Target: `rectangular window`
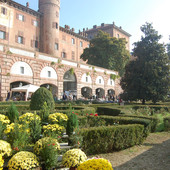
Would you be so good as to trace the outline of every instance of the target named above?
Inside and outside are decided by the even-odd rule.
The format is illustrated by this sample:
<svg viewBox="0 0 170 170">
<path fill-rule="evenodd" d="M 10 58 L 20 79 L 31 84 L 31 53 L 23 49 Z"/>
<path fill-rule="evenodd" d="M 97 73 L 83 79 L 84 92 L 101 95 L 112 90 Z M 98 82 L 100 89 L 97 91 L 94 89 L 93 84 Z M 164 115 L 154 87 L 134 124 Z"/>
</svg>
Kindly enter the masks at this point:
<svg viewBox="0 0 170 170">
<path fill-rule="evenodd" d="M 75 44 L 75 40 L 76 39 L 72 38 L 72 44 Z"/>
<path fill-rule="evenodd" d="M 119 38 L 119 34 L 117 34 L 117 38 Z"/>
<path fill-rule="evenodd" d="M 86 77 L 86 82 L 88 82 L 88 77 Z"/>
<path fill-rule="evenodd" d="M 66 53 L 64 52 L 62 52 L 62 58 L 66 58 Z"/>
<path fill-rule="evenodd" d="M 38 27 L 38 21 L 35 21 L 34 19 L 33 24 L 35 27 Z"/>
<path fill-rule="evenodd" d="M 56 23 L 56 29 L 58 29 L 58 23 Z"/>
<path fill-rule="evenodd" d="M 1 14 L 6 15 L 7 15 L 7 9 L 3 7 L 1 7 Z"/>
<path fill-rule="evenodd" d="M 48 77 L 51 77 L 51 71 L 48 71 Z"/>
<path fill-rule="evenodd" d="M 18 17 L 18 18 L 20 21 L 24 21 L 24 15 L 19 14 Z"/>
<path fill-rule="evenodd" d="M 20 73 L 23 74 L 24 74 L 24 67 L 20 67 Z"/>
<path fill-rule="evenodd" d="M 0 39 L 6 39 L 6 32 L 2 31 L 0 31 Z"/>
<path fill-rule="evenodd" d="M 84 42 L 80 41 L 80 47 L 83 47 L 83 43 Z"/>
<path fill-rule="evenodd" d="M 35 48 L 38 48 L 38 42 L 39 41 L 35 40 Z"/>
<path fill-rule="evenodd" d="M 55 50 L 58 50 L 59 48 L 58 43 L 55 43 Z"/>
<path fill-rule="evenodd" d="M 99 83 L 101 84 L 101 79 L 99 79 Z"/>
<path fill-rule="evenodd" d="M 112 79 L 110 82 L 110 85 L 112 85 Z"/>
<path fill-rule="evenodd" d="M 18 37 L 18 42 L 19 44 L 23 44 L 23 37 L 19 36 Z"/>
</svg>

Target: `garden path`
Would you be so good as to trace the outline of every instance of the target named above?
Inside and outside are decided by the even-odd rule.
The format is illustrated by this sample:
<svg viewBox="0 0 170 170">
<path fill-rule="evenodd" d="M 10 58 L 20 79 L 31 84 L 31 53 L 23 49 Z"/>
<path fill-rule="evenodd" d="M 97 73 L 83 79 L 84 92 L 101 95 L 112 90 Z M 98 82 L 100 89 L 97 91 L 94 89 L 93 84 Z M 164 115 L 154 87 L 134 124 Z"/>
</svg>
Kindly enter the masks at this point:
<svg viewBox="0 0 170 170">
<path fill-rule="evenodd" d="M 163 132 L 161 133 L 152 133 L 150 134 L 142 145 L 129 148 L 122 151 L 105 154 L 95 155 L 96 156 L 102 157 L 108 159 L 112 164 L 114 168 L 114 170 L 169 170 L 170 168 L 170 132 Z"/>
</svg>

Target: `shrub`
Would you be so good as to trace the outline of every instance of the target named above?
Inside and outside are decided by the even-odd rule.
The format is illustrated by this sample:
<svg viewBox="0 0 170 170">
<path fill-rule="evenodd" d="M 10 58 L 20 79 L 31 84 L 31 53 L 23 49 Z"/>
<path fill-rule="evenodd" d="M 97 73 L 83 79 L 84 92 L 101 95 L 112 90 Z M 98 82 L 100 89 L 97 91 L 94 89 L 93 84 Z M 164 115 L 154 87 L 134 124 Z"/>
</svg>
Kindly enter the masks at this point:
<svg viewBox="0 0 170 170">
<path fill-rule="evenodd" d="M 45 137 L 41 139 L 40 139 L 35 143 L 34 148 L 34 152 L 36 155 L 40 155 L 41 151 L 44 147 L 46 144 L 46 143 L 50 143 L 55 144 L 55 148 L 58 150 L 60 150 L 60 146 L 57 140 L 58 139 L 54 139 L 50 137 Z"/>
<path fill-rule="evenodd" d="M 13 123 L 9 125 L 7 125 L 7 127 L 4 132 L 7 136 L 7 139 L 10 144 L 15 148 L 15 147 L 20 148 L 15 151 L 24 150 L 27 145 L 28 145 L 29 139 L 29 135 L 28 135 L 30 130 L 29 129 L 27 124 L 21 125 L 17 123 Z"/>
<path fill-rule="evenodd" d="M 50 110 L 46 102 L 45 101 L 39 113 L 41 118 L 42 122 L 47 122 Z"/>
<path fill-rule="evenodd" d="M 44 168 L 45 169 L 50 169 L 54 166 L 57 166 L 58 158 L 58 143 L 56 144 L 53 139 L 48 139 L 50 140 L 44 141 L 42 149 L 40 150 L 40 154 L 41 162 L 43 162 Z M 57 144 L 57 148 L 56 146 Z"/>
<path fill-rule="evenodd" d="M 8 165 L 8 169 L 11 170 L 29 169 L 31 169 L 35 168 L 39 166 L 38 158 L 33 153 L 24 151 L 22 151 L 17 153 L 9 160 Z"/>
<path fill-rule="evenodd" d="M 0 139 L 3 139 L 4 135 L 4 130 L 6 129 L 6 125 L 10 123 L 10 121 L 7 116 L 0 114 Z"/>
<path fill-rule="evenodd" d="M 11 156 L 12 152 L 11 145 L 7 142 L 3 140 L 0 140 L 0 155 L 4 157 L 8 157 Z"/>
<path fill-rule="evenodd" d="M 94 159 L 90 159 L 81 164 L 80 165 L 78 168 L 78 170 L 84 170 L 93 169 L 91 170 L 95 169 L 93 170 L 98 169 L 109 170 L 113 170 L 112 165 L 108 160 L 101 158 L 92 158 Z"/>
<path fill-rule="evenodd" d="M 116 125 L 118 126 L 98 127 L 85 129 L 81 129 L 80 132 L 80 133 L 83 137 L 82 149 L 87 153 L 89 154 L 93 154 L 106 153 L 114 151 L 120 150 L 133 146 L 137 144 L 141 144 L 145 138 L 144 131 L 144 126 L 142 125 Z"/>
<path fill-rule="evenodd" d="M 37 117 L 36 112 L 34 114 L 34 118 L 33 119 L 30 123 L 30 135 L 33 143 L 34 143 L 40 139 L 41 132 L 42 128 L 40 119 Z"/>
<path fill-rule="evenodd" d="M 18 120 L 19 116 L 19 114 L 15 105 L 14 104 L 13 102 L 10 107 L 9 105 L 8 111 L 7 114 L 7 115 L 11 122 L 15 122 L 13 121 Z"/>
<path fill-rule="evenodd" d="M 40 88 L 32 95 L 30 105 L 30 109 L 33 110 L 41 110 L 43 105 L 44 105 L 45 101 L 46 102 L 49 109 L 52 110 L 53 110 L 55 105 L 53 97 L 51 92 L 47 89 L 43 87 Z"/>
<path fill-rule="evenodd" d="M 121 114 L 121 110 L 120 109 L 116 109 L 111 107 L 104 106 L 102 107 L 97 107 L 97 113 L 100 115 L 104 115 L 115 116 L 119 116 L 117 115 Z"/>
<path fill-rule="evenodd" d="M 168 116 L 164 118 L 164 123 L 165 131 L 170 131 L 170 116 Z"/>
<path fill-rule="evenodd" d="M 72 149 L 68 151 L 63 155 L 62 162 L 62 164 L 66 167 L 72 168 L 70 167 L 77 167 L 82 163 L 87 160 L 86 154 L 84 152 L 79 149 Z"/>
</svg>

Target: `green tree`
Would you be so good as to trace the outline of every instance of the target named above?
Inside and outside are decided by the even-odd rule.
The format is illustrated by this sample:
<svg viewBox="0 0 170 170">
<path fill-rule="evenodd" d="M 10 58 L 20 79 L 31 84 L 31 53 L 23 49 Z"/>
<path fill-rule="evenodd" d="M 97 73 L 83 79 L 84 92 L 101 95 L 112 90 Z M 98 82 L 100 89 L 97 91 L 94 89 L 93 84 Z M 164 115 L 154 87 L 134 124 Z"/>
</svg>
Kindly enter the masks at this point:
<svg viewBox="0 0 170 170">
<path fill-rule="evenodd" d="M 123 75 L 125 66 L 126 64 L 129 60 L 130 54 L 128 50 L 126 50 L 126 40 L 123 38 L 118 39 L 114 37 L 110 37 L 109 34 L 106 33 L 100 30 L 99 30 L 98 34 L 95 37 L 95 38 L 90 41 L 90 47 L 85 49 L 82 55 L 81 54 L 81 58 L 89 64 L 101 67 L 108 69 L 115 70 L 113 71 L 118 71 L 121 77 Z"/>
<path fill-rule="evenodd" d="M 135 100 L 139 99 L 143 101 L 143 105 L 144 104 L 146 100 L 151 100 L 155 103 L 160 100 L 164 100 L 167 95 L 170 84 L 169 77 L 170 79 L 169 70 L 169 62 L 168 57 L 166 53 L 166 49 L 164 44 L 158 43 L 161 38 L 161 37 L 158 33 L 153 27 L 151 23 L 147 23 L 141 27 L 141 31 L 145 34 L 141 38 L 141 40 L 133 44 L 135 45 L 135 46 L 133 50 L 133 54 L 136 58 L 136 59 L 132 61 L 126 66 L 125 70 L 125 74 L 124 76 L 121 80 L 121 84 L 122 88 L 124 91 L 124 96 L 131 100 Z"/>
<path fill-rule="evenodd" d="M 167 45 L 167 53 L 170 61 L 170 43 L 168 44 Z"/>
</svg>

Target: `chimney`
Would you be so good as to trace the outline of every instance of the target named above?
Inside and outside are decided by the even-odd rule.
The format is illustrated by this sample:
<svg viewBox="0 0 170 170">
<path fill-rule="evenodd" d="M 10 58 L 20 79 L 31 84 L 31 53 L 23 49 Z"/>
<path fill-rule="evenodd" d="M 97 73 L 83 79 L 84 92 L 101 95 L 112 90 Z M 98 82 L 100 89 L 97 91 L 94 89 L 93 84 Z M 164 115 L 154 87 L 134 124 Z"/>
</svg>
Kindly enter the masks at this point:
<svg viewBox="0 0 170 170">
<path fill-rule="evenodd" d="M 113 25 L 115 25 L 115 22 L 113 22 Z"/>
<path fill-rule="evenodd" d="M 29 2 L 27 2 L 26 5 L 27 8 L 29 8 Z"/>
<path fill-rule="evenodd" d="M 73 28 L 70 30 L 73 32 L 76 30 Z"/>
<path fill-rule="evenodd" d="M 103 23 L 102 22 L 101 27 L 104 27 L 105 24 Z"/>
<path fill-rule="evenodd" d="M 94 24 L 93 29 L 96 29 L 97 27 L 97 25 L 95 25 Z"/>
</svg>

